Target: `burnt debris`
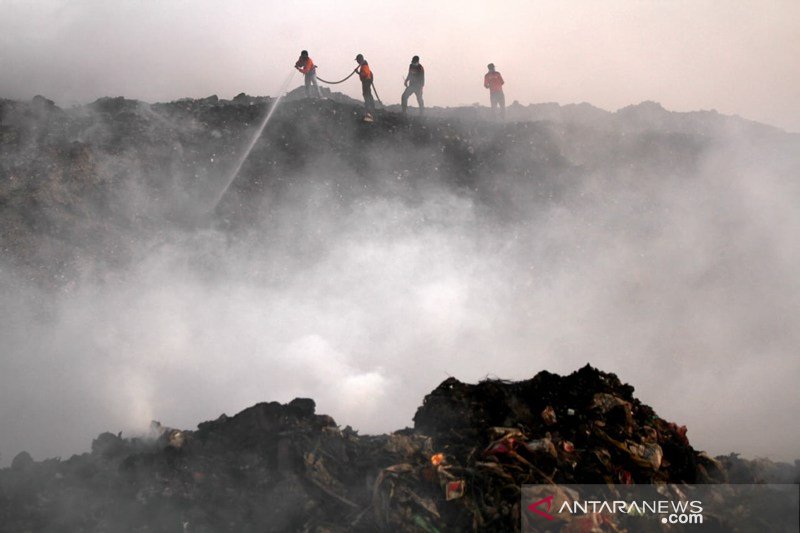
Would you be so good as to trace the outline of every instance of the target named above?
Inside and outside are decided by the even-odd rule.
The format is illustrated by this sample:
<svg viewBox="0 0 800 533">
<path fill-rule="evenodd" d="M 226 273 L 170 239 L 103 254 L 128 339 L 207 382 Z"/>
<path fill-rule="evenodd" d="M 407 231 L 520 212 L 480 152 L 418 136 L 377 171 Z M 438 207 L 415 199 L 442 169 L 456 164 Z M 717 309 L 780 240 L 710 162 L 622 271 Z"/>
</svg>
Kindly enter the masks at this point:
<svg viewBox="0 0 800 533">
<path fill-rule="evenodd" d="M 653 409 L 633 397 L 634 388 L 588 365 L 565 377 L 542 371 L 529 380 L 514 382 L 488 380 L 472 385 L 450 378 L 426 396 L 414 419 L 414 426 L 388 435 L 360 435 L 348 426 L 342 428 L 329 416 L 316 414 L 313 399 L 296 399 L 287 404 L 260 403 L 232 416 L 201 423 L 195 431 L 167 428 L 154 421 L 149 437 L 128 438 L 110 433 L 100 434 L 91 444 L 91 453 L 37 462 L 23 451 L 0 474 L 0 521 L 8 531 L 326 531 L 511 531 L 520 528 L 520 485 L 555 483 L 641 484 L 645 483 L 798 482 L 798 466 L 742 459 L 735 455 L 713 458 L 689 445 L 686 428 L 659 417 Z"/>
</svg>

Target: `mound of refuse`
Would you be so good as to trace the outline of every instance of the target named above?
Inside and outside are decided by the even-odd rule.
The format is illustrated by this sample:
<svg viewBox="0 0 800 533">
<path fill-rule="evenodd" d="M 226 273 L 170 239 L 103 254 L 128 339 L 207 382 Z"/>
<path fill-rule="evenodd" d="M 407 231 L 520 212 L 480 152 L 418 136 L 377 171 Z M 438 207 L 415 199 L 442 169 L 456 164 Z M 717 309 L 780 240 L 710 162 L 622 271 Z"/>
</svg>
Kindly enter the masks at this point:
<svg viewBox="0 0 800 533">
<path fill-rule="evenodd" d="M 148 247 L 163 240 L 166 233 L 207 226 L 233 234 L 249 231 L 267 201 L 278 204 L 295 194 L 299 183 L 334 187 L 342 204 L 401 191 L 411 203 L 423 198 L 434 184 L 469 198 L 502 217 L 530 211 L 576 193 L 589 180 L 605 175 L 641 184 L 644 180 L 693 179 L 709 151 L 738 141 L 734 131 L 773 158 L 776 145 L 786 159 L 797 152 L 797 137 L 773 128 L 722 115 L 673 113 L 647 103 L 612 114 L 585 106 L 547 105 L 516 114 L 514 105 L 508 110 L 519 122 L 498 123 L 479 119 L 475 108 L 431 109 L 421 118 L 380 109 L 373 124 L 363 123 L 363 110 L 359 103 L 333 92 L 326 100 L 297 99 L 293 92 L 280 107 L 275 99 L 241 94 L 228 101 L 215 96 L 153 104 L 117 97 L 100 99 L 88 105 L 63 109 L 40 95 L 29 102 L 0 99 L 0 209 L 1 239 L 5 262 L 39 285 L 58 287 L 126 268 L 139 255 L 138 244 Z M 236 176 L 230 176 L 246 146 L 256 141 Z M 259 123 L 275 107 L 276 111 L 267 128 L 256 138 Z"/>
<path fill-rule="evenodd" d="M 150 436 L 127 438 L 106 432 L 92 442 L 91 453 L 36 462 L 25 451 L 15 458 L 11 467 L 0 471 L 0 521 L 8 531 L 377 531 L 508 531 L 520 528 L 520 488 L 522 484 L 575 483 L 636 484 L 662 483 L 797 482 L 798 466 L 745 461 L 734 455 L 714 459 L 690 446 L 686 428 L 665 420 L 633 396 L 634 388 L 588 365 L 565 377 L 542 371 L 530 380 L 515 382 L 488 380 L 471 386 L 450 377 L 428 395 L 414 417 L 415 426 L 388 435 L 368 436 L 338 425 L 330 416 L 316 414 L 313 399 L 296 399 L 287 404 L 260 403 L 232 416 L 201 423 L 195 431 L 172 429 L 153 421 Z"/>
</svg>

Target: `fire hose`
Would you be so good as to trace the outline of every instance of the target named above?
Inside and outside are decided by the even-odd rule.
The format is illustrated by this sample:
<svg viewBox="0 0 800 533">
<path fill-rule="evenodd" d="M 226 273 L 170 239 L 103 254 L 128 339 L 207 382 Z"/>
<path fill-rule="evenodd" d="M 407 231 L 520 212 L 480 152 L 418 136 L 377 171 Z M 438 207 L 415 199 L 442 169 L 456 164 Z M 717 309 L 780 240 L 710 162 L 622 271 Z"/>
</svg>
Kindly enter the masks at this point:
<svg viewBox="0 0 800 533">
<path fill-rule="evenodd" d="M 342 83 L 351 77 L 356 73 L 358 69 L 356 67 L 348 76 L 341 80 L 337 81 L 331 81 L 325 80 L 317 76 L 317 80 L 327 84 L 333 85 Z"/>
<path fill-rule="evenodd" d="M 316 79 L 321 82 L 331 85 L 340 84 L 347 80 L 355 74 L 359 70 L 356 68 L 346 77 L 341 80 L 337 81 L 330 81 L 323 79 L 316 75 Z M 377 99 L 379 104 L 382 106 L 384 105 L 381 100 L 379 96 L 376 88 L 373 81 L 371 87 L 375 94 L 376 99 Z"/>
</svg>

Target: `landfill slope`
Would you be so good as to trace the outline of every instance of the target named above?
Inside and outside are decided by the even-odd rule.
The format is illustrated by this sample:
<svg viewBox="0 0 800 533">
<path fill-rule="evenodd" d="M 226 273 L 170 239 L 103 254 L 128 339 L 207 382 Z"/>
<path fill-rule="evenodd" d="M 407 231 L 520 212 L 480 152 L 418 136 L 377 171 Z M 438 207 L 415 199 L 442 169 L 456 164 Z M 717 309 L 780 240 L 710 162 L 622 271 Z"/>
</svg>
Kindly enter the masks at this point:
<svg viewBox="0 0 800 533">
<path fill-rule="evenodd" d="M 316 414 L 313 399 L 297 399 L 287 404 L 259 403 L 237 414 L 202 423 L 194 430 L 171 429 L 154 422 L 149 436 L 131 438 L 104 432 L 93 441 L 90 453 L 35 462 L 27 453 L 18 454 L 11 467 L 0 471 L 0 521 L 6 531 L 362 531 L 516 531 L 520 523 L 520 486 L 525 483 L 585 483 L 628 484 L 641 483 L 798 482 L 797 465 L 744 461 L 734 456 L 712 458 L 689 445 L 686 428 L 660 418 L 653 409 L 634 398 L 634 389 L 615 376 L 587 366 L 565 377 L 543 371 L 527 381 L 511 382 L 488 380 L 472 385 L 450 378 L 426 396 L 414 419 L 416 425 L 387 435 L 362 435 L 324 415 Z"/>
<path fill-rule="evenodd" d="M 213 97 L 152 104 L 120 97 L 100 99 L 88 105 L 63 109 L 39 95 L 28 103 L 0 99 L 0 216 L 4 229 L 0 237 L 6 267 L 19 271 L 20 277 L 48 287 L 61 287 L 77 280 L 93 280 L 129 266 L 143 248 L 162 242 L 169 233 L 208 227 L 234 235 L 245 233 L 261 215 L 265 200 L 280 206 L 302 183 L 334 187 L 344 206 L 386 194 L 406 195 L 405 202 L 419 202 L 433 187 L 443 187 L 480 205 L 495 218 L 510 220 L 575 195 L 599 175 L 613 176 L 617 184 L 693 180 L 709 151 L 730 145 L 743 135 L 752 147 L 795 153 L 799 137 L 767 126 L 716 114 L 671 112 L 648 102 L 609 114 L 587 106 L 564 106 L 550 112 L 519 115 L 520 122 L 499 123 L 475 118 L 463 109 L 433 110 L 426 118 L 379 110 L 372 125 L 361 122 L 362 108 L 334 93 L 329 100 L 288 100 L 280 106 L 235 176 L 229 175 L 275 99 L 241 94 L 229 101 Z"/>
</svg>

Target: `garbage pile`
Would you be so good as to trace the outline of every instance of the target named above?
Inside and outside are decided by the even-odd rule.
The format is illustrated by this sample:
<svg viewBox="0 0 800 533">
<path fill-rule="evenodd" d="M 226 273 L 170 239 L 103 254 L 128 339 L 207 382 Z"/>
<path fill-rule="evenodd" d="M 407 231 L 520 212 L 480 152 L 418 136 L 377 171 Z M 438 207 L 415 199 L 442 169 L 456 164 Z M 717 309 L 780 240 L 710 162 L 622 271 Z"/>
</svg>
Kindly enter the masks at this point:
<svg viewBox="0 0 800 533">
<path fill-rule="evenodd" d="M 719 463 L 689 446 L 686 428 L 661 419 L 651 408 L 633 397 L 633 387 L 621 383 L 617 377 L 587 366 L 566 377 L 540 371 L 533 379 L 519 382 L 487 381 L 471 386 L 450 378 L 427 396 L 415 416 L 415 430 L 431 437 L 433 448 L 438 454 L 431 460 L 445 499 L 448 512 L 446 524 L 475 529 L 510 530 L 518 526 L 521 484 L 576 483 L 634 484 L 632 483 L 719 481 L 725 479 Z M 427 475 L 423 466 L 407 476 L 409 486 L 420 486 Z M 430 511 L 431 524 L 439 524 L 438 516 Z M 407 509 L 397 509 L 397 514 L 408 513 Z M 400 503 L 397 508 L 410 506 Z"/>
<path fill-rule="evenodd" d="M 629 117 L 554 109 L 545 114 L 554 120 L 500 123 L 469 119 L 476 109 L 430 111 L 425 117 L 410 117 L 384 110 L 377 111 L 374 124 L 363 124 L 363 104 L 335 92 L 327 100 L 284 99 L 219 203 L 215 203 L 230 173 L 276 99 L 240 94 L 229 100 L 214 96 L 151 104 L 121 97 L 101 98 L 91 104 L 63 109 L 41 96 L 25 103 L 0 98 L 0 178 L 0 225 L 0 243 L 6 260 L 40 286 L 58 289 L 89 279 L 123 271 L 141 256 L 140 245 L 146 249 L 159 245 L 169 234 L 207 225 L 231 235 L 247 234 L 262 219 L 264 202 L 285 202 L 309 184 L 334 188 L 343 205 L 379 195 L 403 193 L 412 202 L 427 197 L 432 185 L 470 199 L 503 222 L 577 194 L 598 175 L 664 184 L 664 180 L 694 177 L 714 146 L 730 143 L 728 122 L 715 115 L 706 116 L 701 128 L 698 119 L 661 110 L 653 123 L 641 119 L 638 112 Z M 740 123 L 735 132 L 750 132 L 749 126 Z M 763 157 L 774 159 L 774 144 Z M 789 137 L 778 145 L 790 147 Z M 718 131 L 712 136 L 696 131 Z"/>
<path fill-rule="evenodd" d="M 623 485 L 662 482 L 711 483 L 729 481 L 729 468 L 741 479 L 753 464 L 734 455 L 715 459 L 690 447 L 685 427 L 666 421 L 633 396 L 633 388 L 616 377 L 587 366 L 565 377 L 542 371 L 530 380 L 515 382 L 488 380 L 471 386 L 450 377 L 427 396 L 414 417 L 415 427 L 380 436 L 362 436 L 349 427 L 342 428 L 329 416 L 316 414 L 313 399 L 296 399 L 287 404 L 261 403 L 232 416 L 201 423 L 195 431 L 172 429 L 153 422 L 150 436 L 129 439 L 106 432 L 93 441 L 91 453 L 36 462 L 24 451 L 0 475 L 0 521 L 8 531 L 50 530 L 91 531 L 317 531 L 514 531 L 520 528 L 520 488 L 522 484 L 589 483 Z M 784 478 L 797 480 L 797 467 L 762 463 L 759 471 L 767 476 L 757 481 L 773 481 L 779 470 Z"/>
</svg>

